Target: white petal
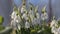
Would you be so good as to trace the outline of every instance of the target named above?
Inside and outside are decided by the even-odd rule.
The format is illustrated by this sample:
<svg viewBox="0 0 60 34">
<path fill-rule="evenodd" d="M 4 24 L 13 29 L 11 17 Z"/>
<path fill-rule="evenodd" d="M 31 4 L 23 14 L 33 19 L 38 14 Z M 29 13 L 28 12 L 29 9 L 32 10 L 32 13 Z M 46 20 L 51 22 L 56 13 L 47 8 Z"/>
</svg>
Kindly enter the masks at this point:
<svg viewBox="0 0 60 34">
<path fill-rule="evenodd" d="M 26 22 L 25 24 L 25 28 L 30 28 L 30 26 L 29 22 Z"/>
<path fill-rule="evenodd" d="M 11 15 L 11 17 L 13 20 L 16 16 L 16 12 L 14 10 Z"/>
</svg>

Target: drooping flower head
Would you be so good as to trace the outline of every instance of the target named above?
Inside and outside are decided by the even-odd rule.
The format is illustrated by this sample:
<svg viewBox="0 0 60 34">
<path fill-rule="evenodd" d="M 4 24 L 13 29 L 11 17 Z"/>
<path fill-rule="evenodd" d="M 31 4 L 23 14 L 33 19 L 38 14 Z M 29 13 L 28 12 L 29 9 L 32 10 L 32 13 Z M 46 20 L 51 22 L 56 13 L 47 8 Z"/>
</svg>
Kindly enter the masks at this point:
<svg viewBox="0 0 60 34">
<path fill-rule="evenodd" d="M 46 7 L 45 5 L 42 9 L 41 19 L 44 20 L 48 19 L 48 15 L 46 11 Z"/>
</svg>

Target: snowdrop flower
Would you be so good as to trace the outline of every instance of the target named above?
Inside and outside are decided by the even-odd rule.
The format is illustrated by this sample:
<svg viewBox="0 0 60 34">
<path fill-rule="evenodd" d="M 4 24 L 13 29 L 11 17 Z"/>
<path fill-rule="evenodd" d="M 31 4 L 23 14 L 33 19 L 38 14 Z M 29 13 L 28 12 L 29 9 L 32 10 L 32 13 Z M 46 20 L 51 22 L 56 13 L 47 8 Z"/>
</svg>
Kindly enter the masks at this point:
<svg viewBox="0 0 60 34">
<path fill-rule="evenodd" d="M 23 19 L 28 20 L 28 16 L 25 12 L 22 16 L 22 18 L 25 18 Z"/>
<path fill-rule="evenodd" d="M 48 19 L 48 15 L 45 11 L 45 13 L 41 14 L 41 19 L 43 20 Z"/>
<path fill-rule="evenodd" d="M 32 22 L 33 25 L 36 25 L 37 23 L 37 19 L 35 17 Z"/>
<path fill-rule="evenodd" d="M 29 13 L 30 15 L 34 15 L 34 11 L 32 10 L 30 10 Z"/>
<path fill-rule="evenodd" d="M 37 18 L 35 19 L 37 19 L 37 23 L 40 24 L 40 17 L 39 13 L 36 13 Z"/>
<path fill-rule="evenodd" d="M 57 28 L 56 27 L 52 27 L 51 32 L 53 33 L 57 33 Z"/>
<path fill-rule="evenodd" d="M 31 21 L 33 21 L 34 17 L 33 15 L 30 15 Z"/>
<path fill-rule="evenodd" d="M 17 23 L 20 23 L 21 19 L 19 15 L 17 15 L 16 20 Z"/>
<path fill-rule="evenodd" d="M 54 27 L 52 27 L 51 32 L 55 34 L 60 34 L 60 27 L 58 28 L 57 29 L 54 25 Z"/>
<path fill-rule="evenodd" d="M 57 21 L 56 20 L 52 20 L 51 25 L 50 23 L 50 27 L 57 26 Z"/>
<path fill-rule="evenodd" d="M 24 5 L 21 9 L 21 13 L 24 13 L 25 11 L 25 7 Z"/>
<path fill-rule="evenodd" d="M 31 19 L 32 22 L 34 18 L 34 12 L 35 11 L 31 10 L 29 11 L 29 15 Z"/>
<path fill-rule="evenodd" d="M 12 20 L 13 19 L 17 17 L 16 14 L 16 12 L 14 10 L 11 15 Z"/>
<path fill-rule="evenodd" d="M 58 23 L 55 19 L 53 20 L 52 21 L 50 25 L 51 29 L 51 31 L 52 33 L 57 34 L 58 34 L 58 27 L 57 29 L 58 25 Z"/>
<path fill-rule="evenodd" d="M 13 10 L 11 17 L 11 18 L 17 22 L 21 21 L 19 14 L 18 16 L 17 13 L 14 11 Z"/>
<path fill-rule="evenodd" d="M 40 17 L 39 13 L 36 13 L 37 18 L 39 19 Z"/>
<path fill-rule="evenodd" d="M 58 27 L 58 22 L 59 21 L 55 20 L 55 16 L 53 16 L 53 19 L 50 25 L 50 27 Z"/>
<path fill-rule="evenodd" d="M 25 26 L 25 28 L 30 28 L 30 23 L 26 21 Z"/>
</svg>

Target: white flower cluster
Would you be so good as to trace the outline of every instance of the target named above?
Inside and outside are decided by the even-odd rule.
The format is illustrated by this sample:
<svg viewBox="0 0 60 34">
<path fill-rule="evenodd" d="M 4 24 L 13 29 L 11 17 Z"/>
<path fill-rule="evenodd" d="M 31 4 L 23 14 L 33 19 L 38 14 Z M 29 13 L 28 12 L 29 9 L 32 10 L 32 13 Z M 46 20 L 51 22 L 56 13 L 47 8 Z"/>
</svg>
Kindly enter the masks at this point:
<svg viewBox="0 0 60 34">
<path fill-rule="evenodd" d="M 17 11 L 13 11 L 11 15 L 11 20 L 12 18 L 11 25 L 14 26 L 15 28 L 19 27 L 17 28 L 20 29 L 20 27 L 30 28 L 30 25 L 35 25 L 40 24 L 40 16 L 38 12 L 38 11 L 37 7 L 36 10 L 29 9 L 31 10 L 29 11 L 27 11 L 25 6 L 23 6 L 22 5 L 21 10 L 20 14 L 22 15 L 17 15 L 18 9 Z M 48 16 L 46 12 L 42 13 L 41 15 L 41 19 L 44 20 L 48 18 Z M 21 26 L 18 24 L 23 21 L 25 23 L 21 23 Z M 45 7 L 44 10 L 45 11 Z M 30 22 L 31 20 L 31 24 Z"/>
<path fill-rule="evenodd" d="M 40 16 L 38 12 L 35 13 L 33 10 L 30 10 L 29 13 L 30 19 L 31 17 L 32 25 L 35 25 L 40 24 Z"/>
<path fill-rule="evenodd" d="M 23 19 L 25 19 L 25 24 L 24 22 L 25 26 L 23 27 L 27 28 L 30 28 L 30 24 L 27 20 L 29 19 L 28 16 L 25 6 L 22 6 L 21 10 L 22 18 Z"/>
<path fill-rule="evenodd" d="M 46 11 L 46 6 L 44 6 L 42 10 L 41 18 L 43 21 L 47 19 L 48 19 L 48 15 Z"/>
<path fill-rule="evenodd" d="M 58 21 L 54 20 L 53 19 L 50 26 L 51 28 L 51 32 L 55 34 L 60 34 L 60 25 L 58 28 Z"/>
<path fill-rule="evenodd" d="M 34 13 L 34 10 L 31 10 L 28 12 L 26 11 L 25 7 L 23 7 L 21 8 L 22 18 L 24 18 L 27 21 L 25 22 L 25 28 L 30 28 L 30 22 L 28 21 L 27 20 L 29 20 L 29 18 L 28 17 L 30 17 L 32 23 L 31 25 L 35 24 L 40 23 L 40 16 L 38 12 L 36 13 L 36 16 L 37 18 L 35 18 L 35 13 Z M 24 8 L 23 10 L 22 8 Z M 27 13 L 29 13 L 27 14 Z"/>
<path fill-rule="evenodd" d="M 18 16 L 16 11 L 13 11 L 11 15 L 12 20 L 11 21 L 11 26 L 15 27 L 14 28 L 20 27 L 19 24 L 21 20 L 19 14 Z M 19 29 L 20 29 L 21 28 L 19 28 Z"/>
</svg>

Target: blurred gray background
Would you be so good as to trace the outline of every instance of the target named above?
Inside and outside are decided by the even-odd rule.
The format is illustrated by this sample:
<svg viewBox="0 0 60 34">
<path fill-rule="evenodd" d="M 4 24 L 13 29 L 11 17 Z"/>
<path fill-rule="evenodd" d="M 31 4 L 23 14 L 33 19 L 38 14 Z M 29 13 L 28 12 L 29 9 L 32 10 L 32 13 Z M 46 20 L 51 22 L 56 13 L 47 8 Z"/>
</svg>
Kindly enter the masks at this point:
<svg viewBox="0 0 60 34">
<path fill-rule="evenodd" d="M 12 0 L 14 1 L 10 0 L 0 0 L 0 15 L 4 17 L 4 21 L 3 25 L 6 26 L 10 23 L 10 16 L 9 16 L 12 12 L 14 2 L 17 7 L 21 6 L 22 2 L 22 0 Z M 39 9 L 38 9 L 40 14 L 41 14 L 41 10 L 45 4 L 47 7 L 46 9 L 49 15 L 50 12 L 49 1 L 50 0 L 27 0 L 26 3 L 28 8 L 29 2 L 33 4 L 35 6 L 39 5 Z M 60 0 L 51 0 L 51 5 L 52 9 L 51 7 L 52 10 L 51 14 L 52 13 L 53 16 L 54 14 L 56 17 L 56 19 L 60 18 Z"/>
</svg>

